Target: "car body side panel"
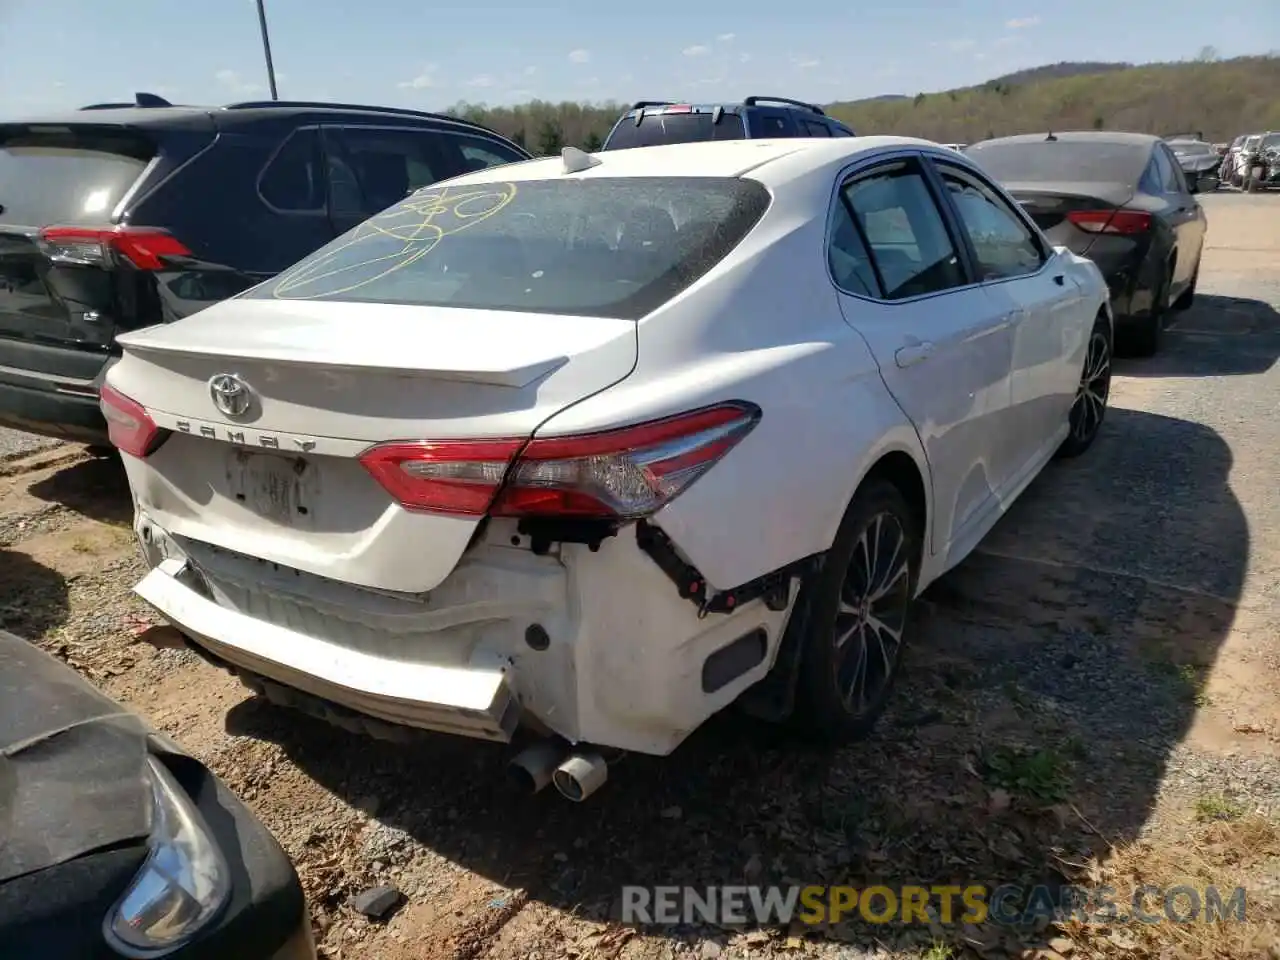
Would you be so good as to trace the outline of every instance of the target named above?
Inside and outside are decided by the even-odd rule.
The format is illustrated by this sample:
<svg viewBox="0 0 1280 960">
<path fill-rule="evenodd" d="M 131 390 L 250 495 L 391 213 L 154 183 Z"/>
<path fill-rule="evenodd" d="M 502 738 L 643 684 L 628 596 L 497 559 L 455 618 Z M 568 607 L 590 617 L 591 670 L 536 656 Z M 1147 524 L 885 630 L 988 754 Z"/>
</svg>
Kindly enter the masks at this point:
<svg viewBox="0 0 1280 960">
<path fill-rule="evenodd" d="M 656 418 L 722 400 L 739 399 L 757 404 L 764 411 L 759 425 L 723 460 L 654 518 L 714 588 L 728 589 L 828 548 L 856 486 L 880 453 L 895 449 L 908 451 L 928 479 L 917 435 L 884 386 L 876 363 L 862 338 L 843 321 L 836 295 L 824 268 L 825 220 L 806 215 L 805 190 L 790 191 L 785 209 L 774 208 L 725 265 L 687 291 L 672 307 L 639 322 L 638 366 L 627 380 L 558 414 L 543 426 L 544 435 L 584 432 L 612 422 Z M 824 208 L 830 183 L 826 180 L 810 199 Z"/>
</svg>

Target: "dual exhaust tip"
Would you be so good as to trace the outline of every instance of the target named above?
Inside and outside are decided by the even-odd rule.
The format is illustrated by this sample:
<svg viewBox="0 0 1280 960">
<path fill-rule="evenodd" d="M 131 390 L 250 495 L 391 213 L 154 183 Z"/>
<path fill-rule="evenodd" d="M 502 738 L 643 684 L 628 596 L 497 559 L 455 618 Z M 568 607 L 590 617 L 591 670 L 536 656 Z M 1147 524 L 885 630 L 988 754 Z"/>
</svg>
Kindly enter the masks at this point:
<svg viewBox="0 0 1280 960">
<path fill-rule="evenodd" d="M 608 780 L 608 763 L 602 756 L 591 750 L 574 750 L 554 740 L 544 740 L 523 750 L 510 761 L 508 768 L 510 775 L 527 792 L 535 794 L 553 784 L 561 795 L 574 802 L 582 802 L 592 795 Z"/>
</svg>

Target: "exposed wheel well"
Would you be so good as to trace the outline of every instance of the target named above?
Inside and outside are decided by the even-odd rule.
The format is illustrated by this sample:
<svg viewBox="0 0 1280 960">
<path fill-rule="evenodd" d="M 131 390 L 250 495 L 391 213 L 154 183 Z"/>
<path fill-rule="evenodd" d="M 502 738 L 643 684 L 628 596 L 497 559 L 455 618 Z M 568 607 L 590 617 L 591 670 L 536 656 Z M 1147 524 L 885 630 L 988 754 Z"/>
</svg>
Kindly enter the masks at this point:
<svg viewBox="0 0 1280 960">
<path fill-rule="evenodd" d="M 927 541 L 928 506 L 924 481 L 914 460 L 906 452 L 894 451 L 884 455 L 870 470 L 863 482 L 872 478 L 885 480 L 894 485 L 910 507 L 917 522 L 922 542 Z"/>
</svg>

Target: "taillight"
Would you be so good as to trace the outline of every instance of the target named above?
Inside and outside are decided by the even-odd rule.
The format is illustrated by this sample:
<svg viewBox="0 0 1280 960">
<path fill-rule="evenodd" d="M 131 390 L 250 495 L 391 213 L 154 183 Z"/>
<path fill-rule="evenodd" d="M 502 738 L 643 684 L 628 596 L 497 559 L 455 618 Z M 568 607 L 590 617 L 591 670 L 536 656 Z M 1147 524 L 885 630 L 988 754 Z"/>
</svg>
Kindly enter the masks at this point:
<svg viewBox="0 0 1280 960">
<path fill-rule="evenodd" d="M 191 256 L 191 251 L 182 243 L 165 231 L 151 228 L 122 226 L 101 228 L 70 226 L 48 226 L 39 231 L 40 247 L 53 262 L 85 266 L 110 266 L 114 256 L 123 257 L 138 269 L 151 271 L 164 269 L 165 258 Z"/>
<path fill-rule="evenodd" d="M 100 392 L 100 407 L 108 425 L 108 436 L 113 445 L 125 453 L 138 458 L 144 458 L 156 450 L 168 433 L 156 424 L 141 405 L 108 385 L 104 384 Z"/>
<path fill-rule="evenodd" d="M 1069 212 L 1066 216 L 1069 221 L 1077 227 L 1088 232 L 1127 235 L 1139 234 L 1149 231 L 1151 224 L 1151 215 L 1143 211 L 1121 210 L 1079 210 Z"/>
<path fill-rule="evenodd" d="M 473 516 L 609 518 L 627 519 L 651 515 L 686 489 L 749 433 L 761 416 L 754 405 L 730 402 L 659 420 L 599 433 L 525 441 L 507 440 L 390 443 L 373 447 L 359 459 L 391 495 L 409 509 Z"/>
</svg>

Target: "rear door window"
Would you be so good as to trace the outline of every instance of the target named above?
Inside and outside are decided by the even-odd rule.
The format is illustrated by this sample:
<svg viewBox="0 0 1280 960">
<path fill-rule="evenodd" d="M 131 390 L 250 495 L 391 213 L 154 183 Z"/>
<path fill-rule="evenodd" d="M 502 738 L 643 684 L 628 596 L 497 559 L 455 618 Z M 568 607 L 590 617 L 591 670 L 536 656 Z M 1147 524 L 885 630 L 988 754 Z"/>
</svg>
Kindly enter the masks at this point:
<svg viewBox="0 0 1280 960">
<path fill-rule="evenodd" d="M 325 132 L 331 155 L 337 158 L 330 165 L 341 168 L 343 188 L 333 190 L 333 214 L 339 220 L 362 220 L 403 200 L 409 193 L 453 175 L 455 170 L 441 147 L 442 134 L 435 131 L 348 126 L 344 127 L 327 127 Z"/>
<path fill-rule="evenodd" d="M 58 224 L 105 224 L 111 221 L 115 208 L 141 176 L 155 153 L 155 145 L 143 136 L 102 128 L 63 126 L 22 126 L 0 126 L 0 223 L 36 227 Z"/>
<path fill-rule="evenodd" d="M 709 271 L 738 244 L 769 206 L 769 193 L 759 182 L 736 178 L 672 178 L 638 177 L 495 182 L 424 189 L 366 222 L 245 296 L 263 298 L 374 302 L 638 319 L 661 305 Z"/>
<path fill-rule="evenodd" d="M 745 139 L 745 132 L 741 116 L 727 111 L 722 112 L 719 122 L 714 122 L 714 112 L 707 111 L 683 113 L 646 113 L 638 126 L 633 117 L 624 118 L 610 135 L 605 149 L 623 149 L 679 143 Z"/>
<path fill-rule="evenodd" d="M 902 161 L 857 177 L 842 187 L 842 195 L 867 242 L 886 299 L 894 300 L 934 293 L 967 284 L 968 279 L 942 217 L 917 161 Z"/>
<path fill-rule="evenodd" d="M 807 137 L 822 137 L 829 138 L 831 135 L 831 130 L 825 123 L 806 120 L 801 122 L 801 127 Z"/>
<path fill-rule="evenodd" d="M 788 112 L 776 110 L 758 110 L 751 120 L 752 131 L 755 138 L 782 138 L 793 137 L 797 135 L 796 125 Z"/>
</svg>

